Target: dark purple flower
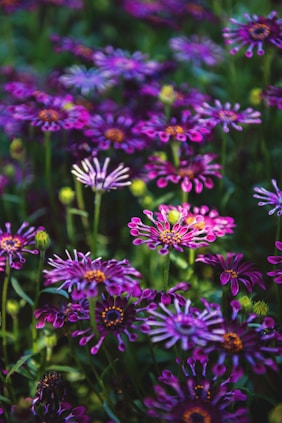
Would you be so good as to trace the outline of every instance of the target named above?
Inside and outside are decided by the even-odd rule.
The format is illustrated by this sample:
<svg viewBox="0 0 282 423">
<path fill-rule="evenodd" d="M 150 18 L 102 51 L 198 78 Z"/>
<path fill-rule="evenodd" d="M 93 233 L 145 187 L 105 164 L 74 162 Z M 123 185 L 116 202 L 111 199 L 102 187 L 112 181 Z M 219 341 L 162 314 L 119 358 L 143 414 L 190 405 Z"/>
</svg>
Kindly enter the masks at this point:
<svg viewBox="0 0 282 423">
<path fill-rule="evenodd" d="M 91 62 L 93 57 L 94 50 L 88 46 L 83 43 L 76 40 L 70 37 L 61 37 L 60 35 L 56 34 L 52 34 L 50 38 L 52 43 L 54 44 L 54 49 L 56 52 L 60 52 L 64 51 L 71 52 L 73 55 L 88 61 Z"/>
<path fill-rule="evenodd" d="M 261 98 L 264 99 L 268 106 L 273 107 L 275 107 L 280 110 L 282 109 L 282 87 L 269 85 L 261 92 Z"/>
<path fill-rule="evenodd" d="M 180 185 L 183 192 L 191 192 L 194 187 L 196 194 L 201 194 L 204 187 L 212 190 L 214 183 L 211 176 L 221 178 L 222 176 L 220 172 L 221 166 L 222 165 L 210 163 L 216 158 L 215 154 L 208 153 L 203 155 L 190 156 L 188 159 L 180 160 L 179 166 L 177 168 L 170 162 L 162 159 L 158 156 L 149 156 L 149 163 L 145 165 L 145 169 L 147 170 L 149 179 L 157 179 L 157 186 L 160 188 L 165 188 L 169 182 Z"/>
<path fill-rule="evenodd" d="M 186 298 L 182 295 L 177 292 L 179 291 L 183 291 L 185 292 L 191 288 L 191 285 L 187 282 L 179 282 L 173 287 L 168 289 L 166 292 L 162 291 L 154 290 L 149 290 L 150 292 L 150 300 L 159 303 L 166 305 L 172 304 L 175 300 L 177 300 L 180 306 L 184 306 L 186 303 Z"/>
<path fill-rule="evenodd" d="M 212 255 L 214 254 L 199 255 L 196 260 L 212 266 L 216 268 L 220 273 L 220 281 L 223 286 L 230 282 L 231 286 L 231 291 L 233 296 L 237 295 L 239 291 L 239 283 L 242 283 L 247 289 L 250 294 L 254 287 L 258 284 L 262 289 L 266 289 L 263 280 L 263 275 L 253 263 L 248 262 L 243 259 L 243 253 L 227 253 L 226 258 L 219 254 Z"/>
<path fill-rule="evenodd" d="M 257 124 L 261 123 L 261 118 L 260 120 L 261 113 L 250 108 L 243 111 L 239 111 L 240 107 L 240 103 L 235 103 L 233 108 L 229 102 L 222 104 L 217 98 L 214 102 L 215 106 L 211 106 L 211 105 L 205 102 L 201 105 L 194 107 L 200 116 L 198 122 L 203 125 L 204 124 L 213 127 L 217 125 L 221 125 L 224 132 L 229 132 L 230 129 L 229 126 L 239 131 L 243 130 L 241 124 Z"/>
<path fill-rule="evenodd" d="M 264 55 L 264 48 L 265 44 L 270 44 L 280 49 L 282 48 L 282 19 L 277 19 L 277 11 L 272 11 L 267 17 L 255 15 L 244 14 L 244 16 L 247 21 L 246 23 L 242 23 L 233 18 L 229 21 L 234 24 L 234 28 L 223 28 L 223 36 L 227 45 L 234 44 L 236 46 L 231 49 L 230 53 L 233 54 L 237 53 L 242 47 L 248 47 L 244 55 L 249 58 L 253 56 L 253 50 L 256 49 L 258 55 Z"/>
<path fill-rule="evenodd" d="M 85 320 L 89 319 L 89 311 L 88 307 L 85 303 L 85 300 L 83 300 L 78 303 L 62 303 L 58 306 L 51 304 L 47 304 L 35 310 L 34 315 L 37 321 L 36 328 L 40 329 L 45 327 L 46 324 L 52 324 L 56 330 L 63 327 L 63 326 L 75 323 L 81 320 Z"/>
<path fill-rule="evenodd" d="M 282 256 L 268 256 L 267 259 L 268 262 L 275 265 L 279 265 L 279 268 L 275 270 L 268 272 L 267 273 L 268 276 L 274 277 L 274 282 L 278 284 L 282 284 L 282 269 L 281 265 L 282 261 Z M 275 243 L 275 247 L 280 251 L 282 251 L 282 242 L 280 241 L 276 241 Z"/>
<path fill-rule="evenodd" d="M 32 96 L 32 95 L 36 88 L 34 84 L 33 84 L 29 81 L 27 82 L 23 81 L 11 81 L 13 82 L 6 83 L 5 86 L 5 91 L 9 92 L 10 93 L 16 98 L 22 100 L 24 100 Z"/>
<path fill-rule="evenodd" d="M 20 269 L 26 261 L 24 257 L 23 258 L 23 253 L 38 254 L 38 250 L 29 248 L 30 246 L 35 244 L 35 236 L 37 232 L 45 228 L 41 227 L 36 228 L 32 226 L 29 227 L 28 222 L 23 222 L 16 233 L 12 235 L 11 228 L 11 223 L 6 221 L 5 226 L 5 230 L 0 229 L 0 256 L 4 257 L 9 261 L 11 268 Z"/>
<path fill-rule="evenodd" d="M 271 180 L 273 186 L 275 190 L 275 193 L 269 191 L 262 187 L 255 187 L 254 190 L 257 193 L 252 196 L 255 198 L 261 200 L 258 204 L 260 206 L 270 205 L 274 207 L 267 213 L 270 215 L 277 213 L 278 216 L 281 216 L 282 212 L 282 191 L 278 188 L 277 181 L 274 179 Z"/>
</svg>

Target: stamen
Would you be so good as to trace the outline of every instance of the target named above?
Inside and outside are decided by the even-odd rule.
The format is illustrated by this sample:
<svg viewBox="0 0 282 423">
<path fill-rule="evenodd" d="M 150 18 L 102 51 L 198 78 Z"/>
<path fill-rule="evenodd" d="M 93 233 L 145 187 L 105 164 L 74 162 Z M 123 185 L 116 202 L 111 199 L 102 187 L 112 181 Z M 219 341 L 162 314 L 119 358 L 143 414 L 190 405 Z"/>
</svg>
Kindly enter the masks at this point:
<svg viewBox="0 0 282 423">
<path fill-rule="evenodd" d="M 59 116 L 58 112 L 52 109 L 45 109 L 41 111 L 40 111 L 38 115 L 38 117 L 41 121 L 48 122 L 58 122 L 59 120 Z"/>
<path fill-rule="evenodd" d="M 224 347 L 228 352 L 233 353 L 237 353 L 243 349 L 243 345 L 241 340 L 239 336 L 235 333 L 231 332 L 227 332 L 229 333 L 224 334 Z"/>
<path fill-rule="evenodd" d="M 105 133 L 105 137 L 111 141 L 114 142 L 118 143 L 122 143 L 123 142 L 125 137 L 123 131 L 117 128 L 109 128 Z"/>
</svg>

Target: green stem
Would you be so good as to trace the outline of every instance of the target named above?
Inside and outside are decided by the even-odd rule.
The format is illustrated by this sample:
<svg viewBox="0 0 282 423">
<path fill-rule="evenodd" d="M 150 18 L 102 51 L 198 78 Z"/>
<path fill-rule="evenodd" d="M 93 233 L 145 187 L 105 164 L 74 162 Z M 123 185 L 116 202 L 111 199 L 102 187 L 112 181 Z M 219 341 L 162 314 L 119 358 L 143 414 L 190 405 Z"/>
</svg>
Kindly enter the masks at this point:
<svg viewBox="0 0 282 423">
<path fill-rule="evenodd" d="M 94 257 L 95 257 L 97 253 L 98 235 L 98 231 L 100 215 L 101 203 L 102 196 L 102 192 L 98 191 L 97 191 L 95 195 L 95 208 L 94 212 L 93 229 L 92 248 L 92 253 Z"/>
<path fill-rule="evenodd" d="M 8 368 L 8 363 L 7 344 L 7 309 L 6 311 L 7 299 L 8 287 L 10 279 L 11 269 L 9 260 L 7 257 L 6 262 L 5 277 L 4 279 L 2 295 L 2 335 L 3 355 L 5 368 Z"/>
<path fill-rule="evenodd" d="M 77 204 L 80 211 L 85 212 L 85 205 L 82 188 L 83 188 L 82 184 L 75 178 L 74 179 L 76 198 Z M 85 232 L 87 243 L 90 249 L 92 247 L 91 238 L 91 232 L 88 218 L 87 216 L 82 214 L 81 217 L 81 221 Z"/>
<path fill-rule="evenodd" d="M 46 131 L 44 135 L 44 139 L 45 157 L 45 181 L 48 193 L 50 195 L 52 187 L 51 178 L 51 146 L 50 135 L 50 131 Z"/>
<path fill-rule="evenodd" d="M 222 136 L 221 153 L 221 171 L 222 177 L 220 183 L 220 190 L 222 190 L 224 182 L 225 171 L 226 161 L 226 155 L 227 139 L 227 135 L 223 130 L 222 132 Z"/>
<path fill-rule="evenodd" d="M 166 292 L 168 291 L 168 287 L 169 283 L 168 284 L 169 279 L 169 275 L 170 261 L 170 250 L 164 257 L 164 265 L 163 278 L 163 282 L 164 292 Z"/>
<path fill-rule="evenodd" d="M 66 225 L 68 238 L 72 246 L 76 245 L 75 244 L 74 228 L 73 221 L 73 217 L 71 212 L 71 208 L 68 206 L 66 206 Z"/>
<path fill-rule="evenodd" d="M 91 296 L 93 297 L 88 297 L 89 304 L 90 320 L 91 326 L 98 340 L 100 336 L 97 328 L 95 313 L 97 297 L 95 296 Z"/>
<path fill-rule="evenodd" d="M 34 311 L 35 311 L 37 307 L 40 294 L 40 285 L 41 277 L 43 269 L 45 256 L 45 250 L 40 250 L 39 262 L 37 275 L 35 283 L 34 303 L 33 303 L 32 324 L 32 348 L 33 352 L 37 352 L 37 333 L 38 333 L 36 329 L 36 320 L 34 315 Z"/>
<path fill-rule="evenodd" d="M 172 155 L 173 161 L 174 166 L 177 168 L 179 167 L 179 142 L 175 140 L 172 140 L 170 144 L 171 146 Z"/>
</svg>

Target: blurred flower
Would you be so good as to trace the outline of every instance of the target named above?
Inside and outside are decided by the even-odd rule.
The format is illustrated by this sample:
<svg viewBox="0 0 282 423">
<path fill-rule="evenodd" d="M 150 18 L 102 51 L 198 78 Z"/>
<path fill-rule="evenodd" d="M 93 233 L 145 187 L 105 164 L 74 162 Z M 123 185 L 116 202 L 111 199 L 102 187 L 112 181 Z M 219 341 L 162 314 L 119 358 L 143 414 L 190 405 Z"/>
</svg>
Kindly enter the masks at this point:
<svg viewBox="0 0 282 423">
<path fill-rule="evenodd" d="M 108 156 L 105 160 L 102 169 L 98 159 L 95 156 L 93 159 L 93 166 L 88 158 L 84 159 L 81 163 L 81 168 L 76 164 L 73 165 L 71 171 L 75 176 L 77 180 L 87 186 L 91 187 L 94 192 L 98 191 L 101 192 L 113 190 L 126 186 L 130 185 L 131 181 L 128 180 L 129 176 L 129 167 L 124 167 L 123 163 L 119 164 L 112 172 L 107 174 L 108 167 L 110 162 L 110 158 Z"/>
<path fill-rule="evenodd" d="M 213 242 L 216 238 L 214 234 L 208 232 L 200 228 L 198 224 L 203 220 L 202 216 L 197 216 L 194 222 L 187 224 L 183 223 L 184 216 L 181 212 L 177 222 L 171 226 L 169 221 L 167 212 L 163 209 L 159 209 L 162 217 L 153 218 L 153 212 L 144 209 L 143 212 L 155 226 L 149 226 L 143 223 L 139 217 L 133 217 L 128 225 L 131 235 L 137 238 L 132 242 L 135 245 L 147 244 L 148 248 L 153 250 L 159 247 L 161 247 L 158 252 L 164 255 L 168 254 L 171 249 L 172 248 L 183 253 L 183 247 L 191 248 L 194 249 L 199 247 L 208 245 L 208 242 Z"/>
<path fill-rule="evenodd" d="M 266 289 L 263 280 L 263 275 L 257 268 L 253 263 L 248 262 L 243 259 L 243 253 L 227 253 L 226 258 L 219 254 L 212 255 L 214 254 L 199 255 L 196 259 L 197 262 L 201 261 L 206 264 L 210 265 L 214 267 L 221 272 L 220 275 L 220 281 L 223 286 L 230 282 L 231 286 L 231 291 L 233 296 L 237 295 L 239 291 L 239 283 L 242 283 L 247 289 L 250 294 L 254 287 L 258 284 L 262 289 Z"/>
<path fill-rule="evenodd" d="M 59 403 L 65 399 L 66 395 L 66 386 L 61 374 L 55 371 L 50 371 L 40 378 L 36 388 L 36 392 L 32 402 L 32 411 L 36 413 L 36 409 L 46 404 L 52 411 L 56 411 L 59 407 Z"/>
<path fill-rule="evenodd" d="M 201 124 L 205 124 L 213 127 L 217 125 L 221 125 L 224 132 L 229 132 L 230 129 L 229 126 L 239 131 L 243 129 L 240 124 L 257 124 L 261 123 L 261 118 L 260 120 L 261 113 L 250 108 L 243 111 L 239 111 L 240 107 L 240 103 L 235 103 L 232 109 L 230 102 L 228 102 L 223 105 L 217 98 L 214 102 L 215 106 L 212 106 L 205 102 L 200 105 L 195 107 L 196 111 L 199 113 L 200 117 L 197 121 Z M 202 116 L 207 116 L 206 118 Z"/>
<path fill-rule="evenodd" d="M 278 187 L 277 182 L 274 178 L 271 181 L 274 188 L 276 192 L 274 193 L 269 191 L 262 187 L 255 187 L 254 190 L 257 193 L 253 195 L 253 197 L 263 201 L 259 201 L 258 206 L 263 206 L 268 205 L 275 206 L 267 213 L 272 216 L 275 212 L 279 216 L 281 216 L 282 212 L 282 192 Z"/>
<path fill-rule="evenodd" d="M 280 110 L 282 109 L 282 87 L 278 86 L 268 85 L 261 93 L 261 97 L 264 99 L 268 106 L 273 107 L 275 107 Z"/>
<path fill-rule="evenodd" d="M 282 260 L 282 256 L 268 256 L 267 259 L 268 262 L 275 265 L 279 265 L 279 268 L 275 270 L 268 272 L 267 273 L 268 276 L 274 277 L 274 282 L 278 284 L 282 284 L 282 266 L 281 268 Z M 276 241 L 275 243 L 275 247 L 280 251 L 282 251 L 282 242 L 280 241 Z"/>
<path fill-rule="evenodd" d="M 166 292 L 157 290 L 150 290 L 150 300 L 155 302 L 156 303 L 161 303 L 165 305 L 167 305 L 172 304 L 176 299 L 178 302 L 179 306 L 183 306 L 186 304 L 186 300 L 187 300 L 184 296 L 178 293 L 178 291 L 184 291 L 184 292 L 188 291 L 191 287 L 191 285 L 187 282 L 179 282 L 173 287 L 168 289 Z"/>
<path fill-rule="evenodd" d="M 71 52 L 73 55 L 88 61 L 92 62 L 93 55 L 94 51 L 93 49 L 78 41 L 70 37 L 61 37 L 60 35 L 56 34 L 52 34 L 50 37 L 51 42 L 54 44 L 54 49 L 56 52 L 60 52 L 64 51 Z"/>
<path fill-rule="evenodd" d="M 229 379 L 219 381 L 217 377 L 208 378 L 206 374 L 206 363 L 202 367 L 202 371 L 196 367 L 196 362 L 189 358 L 187 362 L 191 369 L 190 375 L 184 368 L 180 376 L 176 376 L 169 370 L 163 370 L 162 374 L 158 378 L 159 384 L 154 384 L 155 398 L 147 397 L 144 402 L 148 415 L 163 421 L 192 423 L 192 422 L 215 423 L 246 423 L 249 421 L 247 415 L 248 411 L 246 407 L 239 406 L 238 403 L 247 400 L 247 396 L 239 389 L 234 389 L 234 386 Z"/>
<path fill-rule="evenodd" d="M 54 254 L 54 258 L 49 258 L 48 264 L 54 268 L 49 270 L 44 270 L 45 284 L 47 286 L 55 283 L 62 282 L 58 289 L 60 290 L 64 289 L 72 293 L 73 298 L 77 299 L 95 296 L 98 294 L 98 289 L 105 290 L 112 295 L 120 295 L 126 293 L 136 296 L 140 295 L 141 290 L 137 279 L 141 278 L 141 274 L 134 268 L 130 264 L 126 259 L 119 261 L 114 259 L 102 261 L 101 257 L 93 260 L 89 257 L 90 253 L 84 254 L 75 250 L 73 259 L 70 254 L 66 249 L 67 259 L 63 259 Z"/>
<path fill-rule="evenodd" d="M 282 48 L 282 19 L 277 19 L 277 11 L 272 11 L 267 17 L 254 15 L 243 14 L 248 23 L 242 23 L 233 18 L 229 21 L 235 25 L 233 29 L 228 27 L 223 29 L 223 35 L 226 45 L 235 44 L 235 47 L 231 49 L 230 53 L 233 54 L 237 53 L 242 47 L 248 47 L 244 55 L 249 58 L 253 56 L 253 50 L 256 49 L 258 55 L 264 55 L 264 45 L 268 43 L 280 49 Z"/>
<path fill-rule="evenodd" d="M 196 194 L 201 194 L 204 187 L 212 190 L 214 183 L 210 176 L 221 178 L 222 176 L 220 172 L 221 165 L 217 164 L 211 164 L 212 160 L 216 157 L 216 155 L 209 153 L 202 155 L 199 154 L 193 157 L 192 156 L 185 160 L 181 160 L 177 169 L 172 163 L 162 159 L 158 156 L 149 156 L 149 162 L 145 166 L 149 179 L 157 179 L 157 186 L 160 188 L 165 188 L 169 182 L 180 185 L 183 192 L 191 192 L 194 187 Z"/>
<path fill-rule="evenodd" d="M 6 83 L 4 87 L 7 92 L 11 93 L 14 97 L 18 99 L 25 100 L 30 97 L 31 97 L 36 88 L 34 84 L 31 83 L 31 81 L 25 82 L 17 81 L 14 81 Z"/>
<path fill-rule="evenodd" d="M 194 65 L 199 67 L 203 64 L 209 66 L 215 66 L 222 62 L 224 58 L 224 50 L 210 39 L 204 36 L 193 35 L 189 37 L 185 36 L 181 36 L 170 38 L 169 43 L 170 47 L 174 53 L 175 59 L 181 62 L 187 63 L 192 62 Z"/>
<path fill-rule="evenodd" d="M 6 221 L 5 226 L 5 230 L 0 229 L 0 256 L 4 257 L 9 261 L 11 268 L 20 269 L 26 261 L 24 257 L 23 258 L 23 253 L 38 254 L 38 250 L 33 248 L 33 250 L 27 247 L 35 244 L 35 237 L 37 232 L 45 228 L 41 227 L 36 228 L 32 226 L 28 227 L 29 226 L 28 222 L 23 222 L 16 233 L 12 235 L 11 228 L 11 223 Z M 3 265 L 3 262 L 0 263 Z"/>
</svg>

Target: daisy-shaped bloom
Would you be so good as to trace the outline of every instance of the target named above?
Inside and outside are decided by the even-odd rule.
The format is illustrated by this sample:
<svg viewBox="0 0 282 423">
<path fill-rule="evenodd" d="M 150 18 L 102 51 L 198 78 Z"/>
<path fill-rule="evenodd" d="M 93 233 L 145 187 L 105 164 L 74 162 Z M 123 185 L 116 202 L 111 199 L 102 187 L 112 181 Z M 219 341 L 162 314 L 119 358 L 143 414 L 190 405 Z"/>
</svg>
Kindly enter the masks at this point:
<svg viewBox="0 0 282 423">
<path fill-rule="evenodd" d="M 18 99 L 24 100 L 28 98 L 32 95 L 35 90 L 35 86 L 31 82 L 11 81 L 13 82 L 6 83 L 4 89 Z"/>
<path fill-rule="evenodd" d="M 282 260 L 282 256 L 268 256 L 267 259 L 268 262 L 275 265 L 279 265 L 279 268 L 275 270 L 268 272 L 267 271 L 268 276 L 274 277 L 274 282 L 278 284 L 282 284 L 282 265 L 281 267 Z M 282 251 L 282 242 L 280 241 L 276 241 L 275 244 L 276 248 L 280 251 Z"/>
<path fill-rule="evenodd" d="M 61 37 L 60 35 L 56 34 L 52 34 L 50 38 L 51 41 L 54 45 L 54 50 L 57 52 L 67 51 L 72 53 L 73 55 L 88 61 L 92 63 L 92 59 L 94 51 L 93 49 L 70 37 Z"/>
<path fill-rule="evenodd" d="M 108 150 L 112 147 L 123 151 L 129 154 L 133 153 L 137 150 L 143 150 L 146 144 L 144 138 L 133 131 L 135 124 L 135 122 L 132 117 L 127 114 L 122 113 L 118 115 L 111 113 L 105 114 L 98 114 L 91 116 L 84 131 L 84 134 L 89 137 L 97 150 Z"/>
<path fill-rule="evenodd" d="M 150 317 L 146 323 L 152 328 L 148 333 L 152 338 L 152 342 L 160 342 L 165 341 L 165 347 L 170 348 L 180 341 L 182 350 L 186 350 L 200 346 L 204 346 L 211 341 L 215 342 L 221 340 L 224 332 L 222 325 L 223 320 L 221 312 L 218 306 L 214 306 L 203 300 L 205 307 L 203 311 L 191 307 L 191 300 L 186 299 L 184 306 L 180 306 L 178 299 L 174 299 L 174 310 L 169 309 L 165 304 L 159 303 L 161 311 L 153 310 L 149 310 Z"/>
<path fill-rule="evenodd" d="M 268 106 L 278 108 L 280 111 L 282 108 L 282 87 L 269 85 L 261 92 L 261 97 L 264 99 Z"/>
<path fill-rule="evenodd" d="M 180 160 L 179 166 L 176 168 L 171 162 L 164 160 L 158 156 L 149 156 L 149 162 L 145 166 L 147 173 L 148 179 L 157 179 L 157 186 L 160 188 L 165 188 L 169 182 L 180 185 L 183 192 L 191 192 L 193 188 L 198 195 L 202 192 L 204 187 L 210 189 L 214 187 L 213 177 L 221 178 L 222 176 L 220 172 L 221 166 L 220 164 L 210 163 L 216 158 L 216 154 L 206 153 L 208 154 L 192 156 L 185 160 Z"/>
<path fill-rule="evenodd" d="M 115 337 L 118 342 L 118 349 L 123 352 L 126 348 L 126 343 L 124 339 L 124 335 L 131 343 L 137 340 L 139 331 L 145 332 L 149 329 L 147 323 L 148 317 L 144 315 L 144 311 L 155 306 L 154 304 L 145 306 L 140 305 L 144 297 L 141 292 L 139 299 L 133 302 L 130 296 L 122 297 L 116 296 L 114 297 L 102 295 L 102 301 L 97 301 L 95 309 L 95 315 L 97 326 L 97 330 L 100 336 L 100 337 L 96 344 L 89 350 L 93 355 L 97 354 L 106 337 Z M 72 333 L 72 336 L 80 338 L 79 344 L 82 346 L 93 340 L 94 336 L 93 328 L 89 327 L 87 329 L 77 330 Z"/>
<path fill-rule="evenodd" d="M 78 90 L 82 95 L 87 96 L 96 92 L 100 93 L 104 91 L 113 85 L 113 80 L 109 78 L 108 72 L 103 72 L 98 69 L 91 68 L 87 69 L 84 65 L 74 65 L 67 69 L 65 74 L 59 77 L 59 81 L 66 87 L 70 87 Z"/>
<path fill-rule="evenodd" d="M 123 163 L 119 164 L 114 170 L 109 173 L 107 173 L 110 160 L 108 156 L 103 163 L 102 169 L 98 159 L 94 156 L 93 161 L 93 165 L 88 158 L 81 161 L 81 167 L 76 164 L 73 165 L 71 171 L 75 176 L 78 181 L 84 184 L 89 187 L 95 192 L 101 192 L 113 190 L 127 186 L 131 184 L 131 181 L 128 180 L 129 176 L 129 168 L 125 167 Z"/>
<path fill-rule="evenodd" d="M 249 58 L 253 56 L 253 50 L 256 49 L 258 55 L 264 55 L 264 47 L 266 44 L 270 44 L 280 49 L 282 48 L 282 19 L 277 19 L 277 11 L 272 11 L 267 17 L 255 15 L 244 14 L 247 23 L 242 23 L 233 18 L 229 21 L 234 24 L 234 28 L 223 28 L 223 36 L 227 45 L 234 44 L 236 45 L 230 51 L 231 54 L 236 54 L 242 47 L 248 47 L 244 55 Z"/>
<path fill-rule="evenodd" d="M 206 36 L 201 37 L 197 35 L 193 35 L 189 37 L 185 36 L 174 37 L 169 40 L 170 47 L 174 53 L 174 56 L 176 60 L 187 63 L 191 62 L 195 65 L 199 67 L 203 64 L 211 67 L 216 65 L 223 61 L 224 57 L 224 50 L 210 39 Z"/>
<path fill-rule="evenodd" d="M 210 233 L 199 227 L 199 223 L 203 220 L 203 216 L 197 216 L 194 222 L 188 223 L 187 224 L 183 223 L 184 216 L 181 212 L 176 223 L 172 225 L 169 223 L 167 212 L 163 209 L 161 209 L 162 218 L 154 218 L 153 212 L 145 209 L 143 212 L 155 226 L 150 226 L 143 223 L 139 217 L 133 217 L 128 225 L 130 229 L 130 234 L 135 238 L 132 244 L 137 245 L 145 244 L 152 250 L 161 247 L 158 251 L 161 254 L 165 255 L 169 253 L 172 248 L 183 253 L 185 247 L 194 249 L 208 245 L 208 242 L 213 242 L 216 238 L 214 234 Z"/>
<path fill-rule="evenodd" d="M 204 125 L 199 124 L 198 119 L 194 116 L 192 116 L 190 111 L 186 110 L 182 112 L 180 119 L 173 117 L 167 122 L 165 115 L 152 115 L 149 120 L 143 121 L 139 121 L 135 129 L 138 132 L 145 135 L 151 139 L 159 139 L 161 142 L 166 143 L 171 140 L 175 140 L 182 142 L 190 141 L 199 143 L 204 141 L 206 137 L 210 134 L 210 130 Z"/>
<path fill-rule="evenodd" d="M 255 187 L 254 190 L 257 193 L 252 196 L 255 198 L 260 200 L 258 204 L 258 206 L 262 206 L 269 205 L 272 207 L 268 214 L 271 215 L 275 213 L 279 216 L 281 216 L 282 212 L 282 191 L 278 188 L 277 181 L 274 179 L 271 180 L 273 186 L 275 190 L 275 192 L 273 192 L 269 191 L 262 187 Z"/>
<path fill-rule="evenodd" d="M 204 263 L 214 267 L 220 272 L 220 281 L 223 286 L 230 283 L 232 295 L 235 296 L 239 293 L 239 283 L 241 283 L 245 286 L 249 293 L 251 293 L 254 287 L 258 284 L 262 289 L 266 289 L 263 280 L 263 275 L 254 264 L 244 260 L 242 253 L 227 253 L 226 258 L 219 254 L 212 255 L 214 254 L 199 255 L 196 260 Z"/>
<path fill-rule="evenodd" d="M 144 402 L 148 415 L 158 420 L 179 423 L 194 423 L 198 422 L 205 423 L 248 423 L 247 408 L 238 405 L 239 402 L 247 400 L 247 396 L 240 389 L 235 389 L 233 384 L 229 379 L 217 381 L 217 377 L 208 378 L 206 375 L 206 364 L 203 365 L 202 370 L 196 368 L 196 364 L 199 364 L 188 358 L 187 362 L 192 370 L 188 373 L 183 367 L 183 374 L 176 376 L 169 370 L 163 370 L 162 374 L 158 378 L 158 383 L 154 385 L 155 396 L 146 398 Z"/>
<path fill-rule="evenodd" d="M 111 46 L 107 46 L 103 51 L 96 51 L 93 55 L 93 60 L 96 66 L 103 71 L 107 71 L 113 77 L 121 77 L 127 80 L 135 80 L 142 82 L 147 76 L 151 76 L 158 72 L 160 65 L 155 61 L 149 61 L 147 55 L 137 51 L 132 54 L 129 51 L 120 49 L 121 48 L 115 49 Z"/>
<path fill-rule="evenodd" d="M 235 103 L 233 108 L 229 102 L 223 104 L 218 100 L 216 99 L 213 106 L 205 102 L 202 105 L 194 107 L 200 116 L 199 123 L 214 127 L 214 126 L 218 125 L 222 126 L 224 132 L 229 132 L 230 128 L 231 127 L 239 131 L 243 130 L 241 124 L 257 124 L 261 123 L 261 118 L 260 120 L 261 113 L 250 108 L 239 112 L 240 107 L 240 103 Z"/>
<path fill-rule="evenodd" d="M 157 290 L 145 289 L 144 291 L 148 290 L 149 293 L 150 291 L 150 300 L 159 303 L 166 305 L 172 304 L 175 299 L 177 300 L 180 306 L 184 306 L 186 303 L 186 298 L 182 295 L 177 292 L 179 291 L 183 291 L 185 292 L 191 288 L 190 284 L 186 282 L 179 282 L 173 287 L 167 290 L 166 292 Z"/>
<path fill-rule="evenodd" d="M 5 226 L 5 230 L 0 229 L 0 257 L 6 256 L 4 257 L 9 261 L 11 268 L 19 269 L 22 267 L 26 260 L 23 256 L 23 253 L 38 254 L 38 249 L 30 249 L 29 247 L 35 244 L 35 236 L 37 232 L 45 228 L 41 227 L 36 228 L 31 225 L 30 227 L 28 222 L 23 222 L 15 234 L 12 233 L 11 228 L 11 223 L 6 221 Z"/>
<path fill-rule="evenodd" d="M 40 127 L 43 132 L 48 131 L 54 132 L 64 129 L 68 130 L 73 128 L 80 129 L 85 125 L 89 117 L 89 113 L 83 106 L 73 104 L 71 96 L 61 97 L 53 97 L 39 93 L 40 95 L 35 95 L 35 100 L 25 104 L 15 105 L 9 107 L 12 117 L 17 120 L 30 122 L 32 126 Z"/>
<path fill-rule="evenodd" d="M 44 269 L 45 285 L 48 286 L 55 283 L 61 283 L 58 289 L 70 291 L 73 297 L 77 299 L 94 296 L 98 294 L 99 287 L 105 290 L 112 295 L 120 295 L 124 293 L 128 293 L 137 296 L 140 294 L 140 288 L 138 280 L 142 275 L 134 268 L 130 264 L 126 259 L 119 261 L 113 259 L 104 261 L 100 258 L 94 259 L 89 258 L 90 253 L 83 254 L 74 250 L 74 259 L 66 249 L 67 258 L 63 259 L 57 255 L 49 259 L 48 263 L 53 269 L 48 270 Z"/>
</svg>

